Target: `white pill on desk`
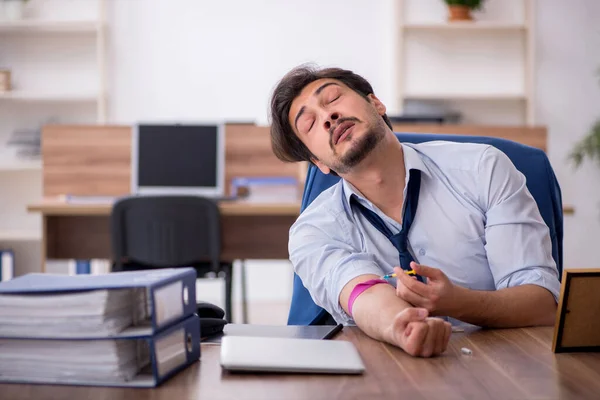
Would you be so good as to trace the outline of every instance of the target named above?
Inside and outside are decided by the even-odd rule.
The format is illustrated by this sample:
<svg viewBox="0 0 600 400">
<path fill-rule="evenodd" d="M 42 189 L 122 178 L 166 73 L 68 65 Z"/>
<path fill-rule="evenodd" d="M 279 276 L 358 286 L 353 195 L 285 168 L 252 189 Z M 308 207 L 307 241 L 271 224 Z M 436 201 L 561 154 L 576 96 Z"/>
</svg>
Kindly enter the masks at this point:
<svg viewBox="0 0 600 400">
<path fill-rule="evenodd" d="M 461 352 L 466 355 L 471 355 L 472 353 L 473 352 L 469 349 L 465 347 L 463 347 L 462 349 L 461 347 Z"/>
</svg>

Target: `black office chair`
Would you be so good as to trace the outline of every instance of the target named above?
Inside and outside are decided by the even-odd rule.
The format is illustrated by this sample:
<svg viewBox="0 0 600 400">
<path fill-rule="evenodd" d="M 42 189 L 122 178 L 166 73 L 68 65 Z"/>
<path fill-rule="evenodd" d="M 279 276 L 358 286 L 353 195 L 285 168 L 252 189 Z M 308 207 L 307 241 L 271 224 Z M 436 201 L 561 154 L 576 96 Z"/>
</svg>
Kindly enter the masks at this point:
<svg viewBox="0 0 600 400">
<path fill-rule="evenodd" d="M 220 261 L 221 240 L 220 212 L 217 204 L 212 200 L 195 196 L 137 196 L 122 198 L 113 205 L 111 216 L 111 228 L 113 264 L 113 271 L 122 271 L 157 268 L 178 267 L 195 267 L 199 278 L 211 272 L 217 274 L 222 271 L 225 276 L 225 319 L 230 322 L 232 317 L 232 282 L 233 262 Z"/>
</svg>

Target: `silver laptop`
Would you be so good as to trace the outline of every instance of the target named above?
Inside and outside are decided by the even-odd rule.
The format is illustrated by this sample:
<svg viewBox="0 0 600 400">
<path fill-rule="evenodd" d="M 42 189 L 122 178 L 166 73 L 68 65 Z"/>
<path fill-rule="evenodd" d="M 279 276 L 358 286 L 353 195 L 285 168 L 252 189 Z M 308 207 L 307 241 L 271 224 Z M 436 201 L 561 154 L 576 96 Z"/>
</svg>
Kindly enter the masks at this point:
<svg viewBox="0 0 600 400">
<path fill-rule="evenodd" d="M 222 340 L 221 347 L 220 362 L 223 369 L 233 371 L 291 372 L 296 373 L 324 373 L 347 374 L 361 374 L 365 368 L 357 349 L 351 342 L 338 340 L 323 340 L 255 337 L 233 336 L 225 336 Z"/>
</svg>

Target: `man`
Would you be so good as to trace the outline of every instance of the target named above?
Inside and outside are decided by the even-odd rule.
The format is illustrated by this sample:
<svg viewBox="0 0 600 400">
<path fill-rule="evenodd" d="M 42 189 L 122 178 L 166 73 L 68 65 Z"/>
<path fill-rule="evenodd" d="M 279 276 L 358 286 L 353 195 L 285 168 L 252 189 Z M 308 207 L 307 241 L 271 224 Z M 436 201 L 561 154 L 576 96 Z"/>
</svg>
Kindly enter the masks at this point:
<svg viewBox="0 0 600 400">
<path fill-rule="evenodd" d="M 289 249 L 291 262 L 316 304 L 328 311 L 337 322 L 356 325 L 371 337 L 399 346 L 411 355 L 427 357 L 445 352 L 451 331 L 451 325 L 438 316 L 487 327 L 514 327 L 553 324 L 560 287 L 556 265 L 552 257 L 549 231 L 525 183 L 525 179 L 504 153 L 488 145 L 436 141 L 416 145 L 399 142 L 393 132 L 384 106 L 366 80 L 350 71 L 333 68 L 320 70 L 302 65 L 288 73 L 277 85 L 271 101 L 271 134 L 274 153 L 283 161 L 311 161 L 324 173 L 336 173 L 342 178 L 339 183 L 320 194 L 302 214 L 290 230 Z M 396 273 L 396 279 L 382 280 L 382 275 Z M 411 268 L 416 276 L 406 274 Z"/>
</svg>

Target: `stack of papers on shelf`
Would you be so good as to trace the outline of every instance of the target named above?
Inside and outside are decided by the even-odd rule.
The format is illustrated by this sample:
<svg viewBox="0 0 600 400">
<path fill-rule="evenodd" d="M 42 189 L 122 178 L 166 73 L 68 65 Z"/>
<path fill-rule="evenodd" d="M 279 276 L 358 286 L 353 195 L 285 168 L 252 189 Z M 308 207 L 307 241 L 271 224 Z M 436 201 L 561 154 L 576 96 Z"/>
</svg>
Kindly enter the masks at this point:
<svg viewBox="0 0 600 400">
<path fill-rule="evenodd" d="M 298 202 L 300 198 L 299 186 L 297 178 L 292 177 L 236 177 L 232 179 L 231 188 L 231 193 L 235 196 L 237 200 L 258 203 L 283 203 Z"/>
</svg>

